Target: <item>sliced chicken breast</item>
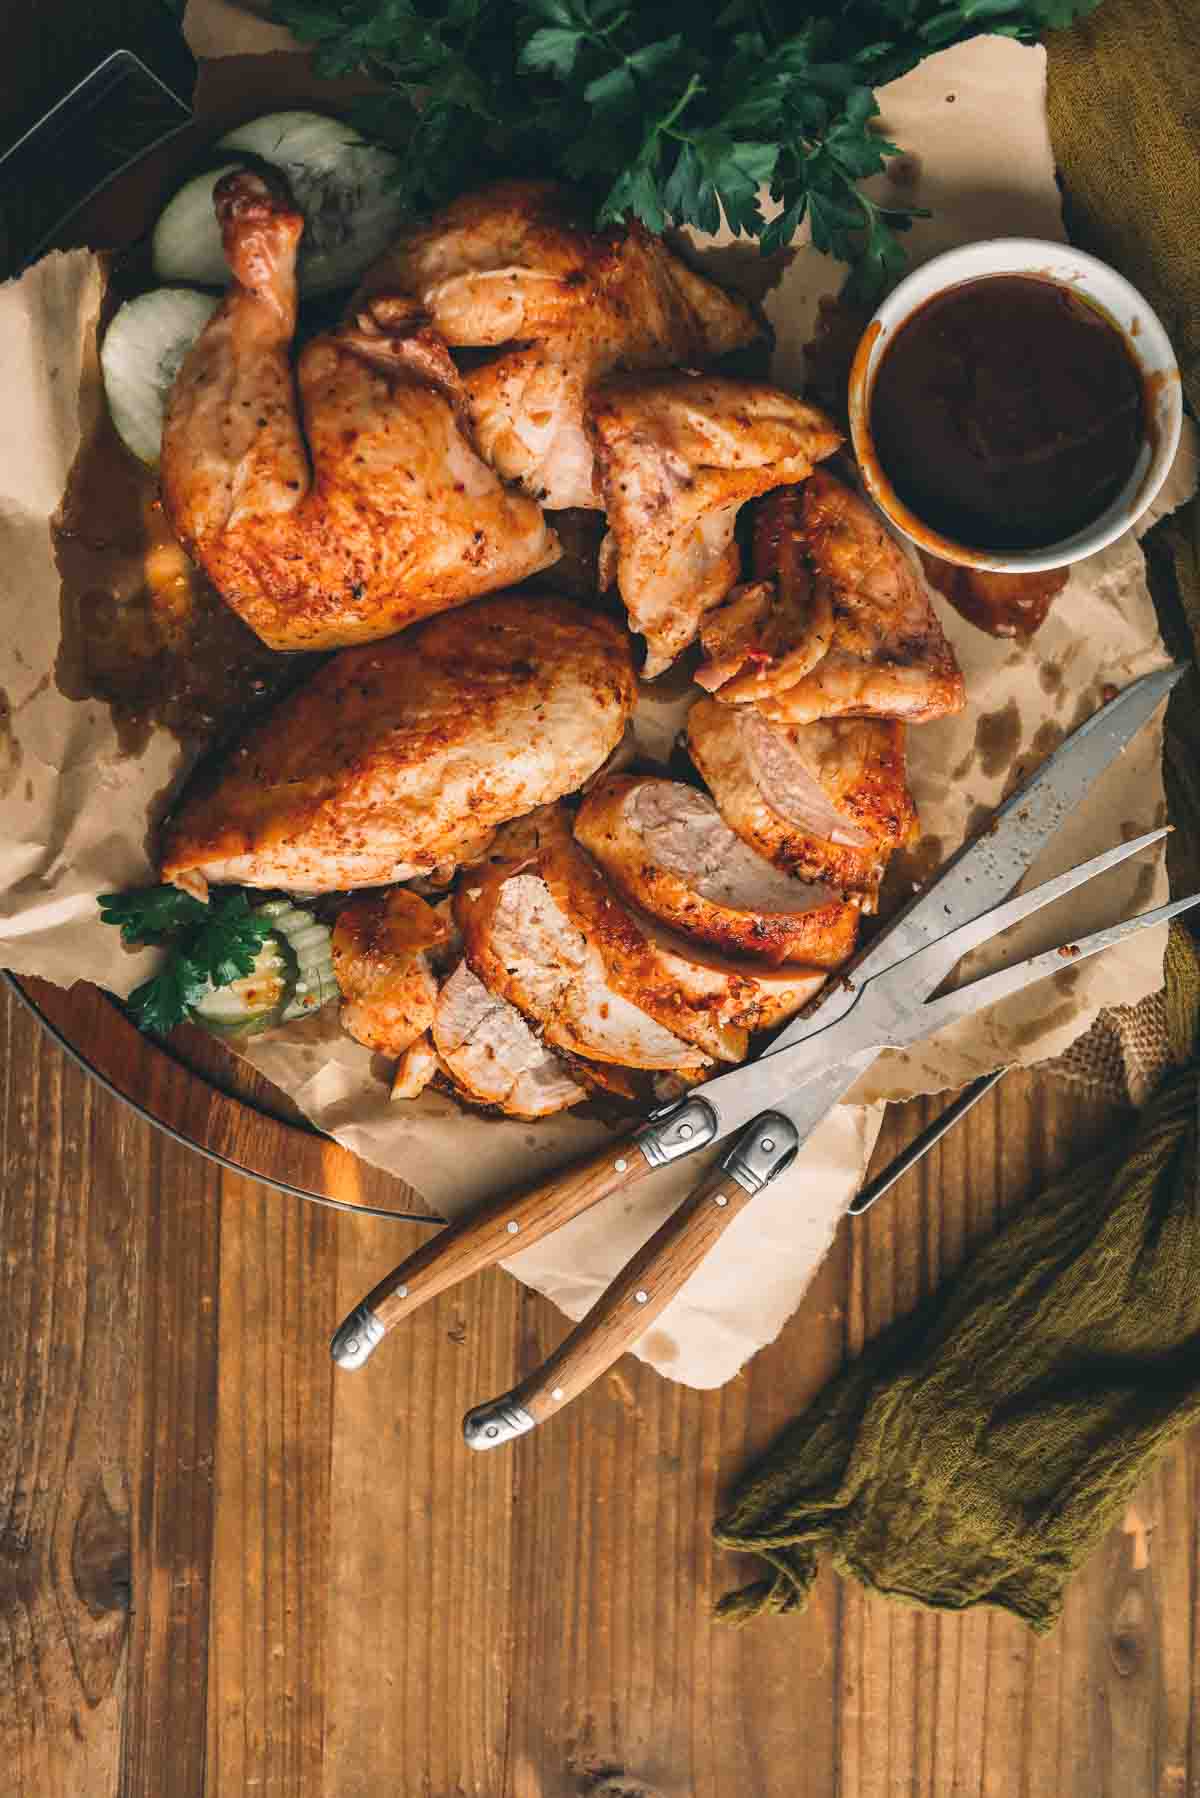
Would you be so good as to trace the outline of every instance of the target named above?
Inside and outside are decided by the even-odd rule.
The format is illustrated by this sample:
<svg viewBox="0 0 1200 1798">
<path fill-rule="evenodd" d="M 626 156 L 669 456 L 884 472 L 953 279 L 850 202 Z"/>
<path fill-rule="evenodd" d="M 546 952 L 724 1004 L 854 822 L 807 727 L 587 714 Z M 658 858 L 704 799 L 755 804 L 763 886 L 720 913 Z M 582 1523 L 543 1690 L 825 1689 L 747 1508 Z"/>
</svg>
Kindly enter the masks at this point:
<svg viewBox="0 0 1200 1798">
<path fill-rule="evenodd" d="M 480 1104 L 492 1106 L 513 1117 L 533 1120 L 566 1109 L 587 1097 L 587 1088 L 573 1077 L 565 1062 L 537 1038 L 519 1011 L 505 999 L 488 990 L 464 961 L 453 973 L 438 995 L 432 1030 L 435 1051 L 459 1087 Z"/>
<path fill-rule="evenodd" d="M 446 929 L 434 910 L 414 894 L 398 887 L 387 893 L 355 897 L 339 912 L 332 936 L 332 957 L 335 976 L 343 997 L 339 1022 L 348 1033 L 370 1050 L 401 1057 L 432 1025 L 438 991 L 427 953 L 442 941 Z"/>
<path fill-rule="evenodd" d="M 490 990 L 508 999 L 539 1029 L 545 1041 L 572 1055 L 626 1067 L 658 1069 L 702 1068 L 708 1062 L 699 1049 L 654 1021 L 647 1013 L 617 992 L 607 979 L 603 961 L 553 899 L 543 879 L 537 873 L 523 872 L 459 891 L 457 912 L 471 966 Z"/>
<path fill-rule="evenodd" d="M 779 573 L 780 640 L 769 667 L 734 692 L 723 686 L 722 698 L 752 699 L 768 719 L 793 725 L 833 717 L 878 716 L 921 722 L 960 711 L 965 703 L 965 683 L 917 568 L 863 498 L 822 469 L 801 488 L 780 491 L 765 501 L 757 521 L 755 571 L 762 578 L 773 561 Z M 812 567 L 812 598 L 807 603 L 796 595 L 809 576 L 800 556 Z"/>
<path fill-rule="evenodd" d="M 575 835 L 624 898 L 689 940 L 764 964 L 797 963 L 825 971 L 840 966 L 854 950 L 860 912 L 822 884 L 807 884 L 780 870 L 730 830 L 709 795 L 681 782 L 615 774 L 593 787 L 575 819 Z"/>
<path fill-rule="evenodd" d="M 390 1095 L 393 1100 L 412 1100 L 417 1098 L 433 1080 L 439 1069 L 438 1057 L 427 1034 L 422 1034 L 400 1056 L 395 1065 Z"/>
<path fill-rule="evenodd" d="M 808 475 L 816 462 L 837 450 L 842 438 L 826 415 L 778 388 L 678 370 L 671 374 L 624 376 L 591 389 L 587 412 L 595 443 L 605 504 L 616 553 L 616 579 L 633 628 L 647 638 L 646 678 L 662 672 L 695 638 L 705 615 L 727 595 L 738 579 L 740 559 L 733 537 L 737 511 L 750 499 Z"/>
<path fill-rule="evenodd" d="M 688 720 L 689 750 L 726 824 L 753 849 L 783 870 L 827 885 L 865 911 L 874 911 L 879 884 L 892 850 L 913 841 L 918 823 L 906 780 L 904 726 L 893 719 L 828 719 L 802 726 L 770 725 L 753 707 L 735 708 L 705 697 L 692 707 Z"/>
<path fill-rule="evenodd" d="M 162 877 L 202 893 L 208 880 L 311 893 L 391 883 L 471 860 L 485 849 L 494 826 L 580 787 L 620 741 L 634 702 L 635 686 L 628 636 L 606 617 L 550 596 L 500 595 L 434 619 L 398 637 L 338 654 L 254 728 L 230 756 L 218 780 L 186 795 L 166 834 Z"/>
</svg>

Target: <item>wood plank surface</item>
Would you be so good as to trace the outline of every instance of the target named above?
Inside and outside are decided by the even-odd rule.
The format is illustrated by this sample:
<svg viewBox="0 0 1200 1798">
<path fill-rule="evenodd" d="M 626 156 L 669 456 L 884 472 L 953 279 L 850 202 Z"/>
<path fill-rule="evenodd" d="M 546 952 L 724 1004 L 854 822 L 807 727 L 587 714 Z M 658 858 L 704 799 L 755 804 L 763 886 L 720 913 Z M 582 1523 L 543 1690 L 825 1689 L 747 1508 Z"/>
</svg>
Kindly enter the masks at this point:
<svg viewBox="0 0 1200 1798">
<path fill-rule="evenodd" d="M 947 1278 L 1006 1210 L 1102 1139 L 1119 1114 L 1048 1078 L 1014 1074 L 862 1222 L 843 1226 L 801 1309 L 772 1346 L 721 1392 L 696 1394 L 626 1359 L 555 1423 L 500 1455 L 472 1456 L 458 1434 L 462 1410 L 533 1368 L 569 1327 L 550 1305 L 495 1271 L 434 1302 L 407 1322 L 362 1375 L 334 1374 L 325 1339 L 346 1307 L 428 1235 L 428 1226 L 337 1215 L 214 1164 L 157 1130 L 73 1062 L 7 988 L 0 988 L 0 1791 L 22 1798 L 812 1798 L 1200 1798 L 1200 1441 L 1194 1433 L 1166 1455 L 1070 1593 L 1062 1626 L 1044 1642 L 998 1612 L 936 1617 L 891 1606 L 824 1572 L 804 1616 L 716 1628 L 710 1606 L 747 1569 L 711 1546 L 710 1522 L 742 1469 L 862 1343 Z M 242 1077 L 214 1057 L 203 1080 L 130 1036 L 103 1000 L 84 991 L 49 1001 L 74 1041 L 157 1116 L 218 1153 L 343 1200 L 421 1210 L 412 1194 L 338 1151 L 219 1092 Z M 131 44 L 176 83 L 187 65 L 162 0 L 51 0 L 13 15 L 0 71 L 0 113 L 14 128 L 118 43 Z M 877 1166 L 937 1108 L 916 1103 L 889 1114 Z"/>
<path fill-rule="evenodd" d="M 164 1136 L 83 1074 L 7 991 L 3 999 L 3 1269 L 0 1428 L 0 1754 L 20 1798 L 228 1798 L 392 1798 L 618 1798 L 1188 1798 L 1200 1791 L 1196 1646 L 1200 1444 L 1194 1435 L 1166 1456 L 1071 1591 L 1061 1628 L 1044 1642 L 999 1612 L 937 1617 L 891 1606 L 823 1573 L 807 1614 L 731 1630 L 710 1622 L 711 1604 L 745 1569 L 711 1546 L 709 1523 L 739 1470 L 861 1344 L 949 1275 L 1010 1205 L 1100 1140 L 1118 1114 L 1053 1080 L 1014 1074 L 865 1220 L 843 1227 L 802 1308 L 777 1341 L 721 1392 L 696 1394 L 626 1359 L 559 1419 L 501 1456 L 472 1456 L 457 1430 L 465 1406 L 531 1368 L 568 1328 L 552 1307 L 499 1272 L 483 1276 L 418 1312 L 360 1376 L 335 1374 L 325 1351 L 330 1325 L 427 1227 L 337 1215 L 218 1168 Z M 361 1202 L 374 1176 L 327 1149 L 329 1194 Z M 158 1078 L 196 1129 L 210 1088 L 170 1068 Z M 878 1159 L 915 1132 L 933 1108 L 917 1103 L 890 1114 Z M 290 1132 L 246 1110 L 261 1153 L 289 1154 Z"/>
</svg>

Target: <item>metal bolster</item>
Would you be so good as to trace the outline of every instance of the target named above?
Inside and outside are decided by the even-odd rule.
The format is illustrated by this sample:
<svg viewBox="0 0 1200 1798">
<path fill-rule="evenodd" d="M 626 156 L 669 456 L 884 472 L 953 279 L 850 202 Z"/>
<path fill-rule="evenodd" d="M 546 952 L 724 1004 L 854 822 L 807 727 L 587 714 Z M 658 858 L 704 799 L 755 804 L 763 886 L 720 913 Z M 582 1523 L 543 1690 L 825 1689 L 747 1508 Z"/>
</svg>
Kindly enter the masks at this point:
<svg viewBox="0 0 1200 1798">
<path fill-rule="evenodd" d="M 799 1148 L 798 1132 L 789 1118 L 780 1112 L 768 1111 L 753 1120 L 721 1159 L 720 1166 L 752 1197 L 769 1183 L 791 1163 Z"/>
<path fill-rule="evenodd" d="M 476 1450 L 486 1450 L 506 1443 L 535 1428 L 535 1420 L 510 1394 L 475 1407 L 465 1414 L 462 1426 L 464 1439 L 467 1445 Z"/>
<path fill-rule="evenodd" d="M 343 1369 L 354 1370 L 363 1366 L 387 1332 L 376 1315 L 364 1301 L 354 1308 L 338 1328 L 331 1339 L 330 1352 L 335 1363 Z"/>
<path fill-rule="evenodd" d="M 646 1123 L 636 1132 L 635 1139 L 647 1162 L 653 1167 L 658 1167 L 685 1156 L 713 1141 L 717 1134 L 717 1114 L 710 1102 L 694 1095 L 681 1102 L 652 1113 Z"/>
</svg>

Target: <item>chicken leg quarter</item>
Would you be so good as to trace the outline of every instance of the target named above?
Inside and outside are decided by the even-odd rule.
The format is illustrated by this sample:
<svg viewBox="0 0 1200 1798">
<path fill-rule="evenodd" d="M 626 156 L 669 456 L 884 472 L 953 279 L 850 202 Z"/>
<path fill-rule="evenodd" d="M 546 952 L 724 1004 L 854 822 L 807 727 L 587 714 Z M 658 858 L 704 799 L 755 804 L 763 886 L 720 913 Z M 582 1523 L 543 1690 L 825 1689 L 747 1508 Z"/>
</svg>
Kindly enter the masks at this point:
<svg viewBox="0 0 1200 1798">
<path fill-rule="evenodd" d="M 258 175 L 238 171 L 217 183 L 215 200 L 233 280 L 226 297 L 188 354 L 171 395 L 163 438 L 162 475 L 165 508 L 181 541 L 234 610 L 273 648 L 323 650 L 388 636 L 417 620 L 520 580 L 558 560 L 559 546 L 535 500 L 508 492 L 473 448 L 462 383 L 441 337 L 417 321 L 390 327 L 368 315 L 312 340 L 301 354 L 293 381 L 290 351 L 296 320 L 295 254 L 303 227 L 301 216 Z"/>
</svg>

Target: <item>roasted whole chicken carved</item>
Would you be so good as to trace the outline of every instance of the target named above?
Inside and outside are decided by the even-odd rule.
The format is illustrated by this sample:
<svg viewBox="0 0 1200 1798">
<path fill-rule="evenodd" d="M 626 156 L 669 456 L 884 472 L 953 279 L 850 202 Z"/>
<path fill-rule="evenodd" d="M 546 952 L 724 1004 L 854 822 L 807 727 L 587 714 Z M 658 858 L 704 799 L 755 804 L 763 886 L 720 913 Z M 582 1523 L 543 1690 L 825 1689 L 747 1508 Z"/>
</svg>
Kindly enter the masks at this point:
<svg viewBox="0 0 1200 1798">
<path fill-rule="evenodd" d="M 893 717 L 921 723 L 962 709 L 966 697 L 962 676 L 917 569 L 865 500 L 823 468 L 802 486 L 781 487 L 762 504 L 755 522 L 754 571 L 758 585 L 738 595 L 727 618 L 709 621 L 710 667 L 700 671 L 700 682 L 734 703 L 752 702 L 769 720 L 796 725 L 833 717 Z"/>
<path fill-rule="evenodd" d="M 240 171 L 220 180 L 214 196 L 233 279 L 225 298 L 190 350 L 172 390 L 162 442 L 162 487 L 165 509 L 182 543 L 225 599 L 266 644 L 278 649 L 321 650 L 385 637 L 426 616 L 516 582 L 556 561 L 558 544 L 535 500 L 508 491 L 471 441 L 463 382 L 441 338 L 421 320 L 402 320 L 393 329 L 366 313 L 309 342 L 291 367 L 297 303 L 295 262 L 303 221 L 285 196 L 257 175 Z"/>
<path fill-rule="evenodd" d="M 482 853 L 495 827 L 583 784 L 621 740 L 636 690 L 628 638 L 609 618 L 550 597 L 500 594 L 431 620 L 383 643 L 342 651 L 271 712 L 236 748 L 216 781 L 186 797 L 166 833 L 163 878 L 199 891 L 211 881 L 313 893 L 384 884 L 445 871 Z"/>
<path fill-rule="evenodd" d="M 597 233 L 579 225 L 568 191 L 551 182 L 506 181 L 454 201 L 421 229 L 402 239 L 367 273 L 358 303 L 384 329 L 403 329 L 414 320 L 428 322 L 452 349 L 490 349 L 498 353 L 463 373 L 468 410 L 479 449 L 495 469 L 553 510 L 603 505 L 584 419 L 588 387 L 612 371 L 706 365 L 767 335 L 751 306 L 699 275 L 638 223 Z"/>
</svg>

